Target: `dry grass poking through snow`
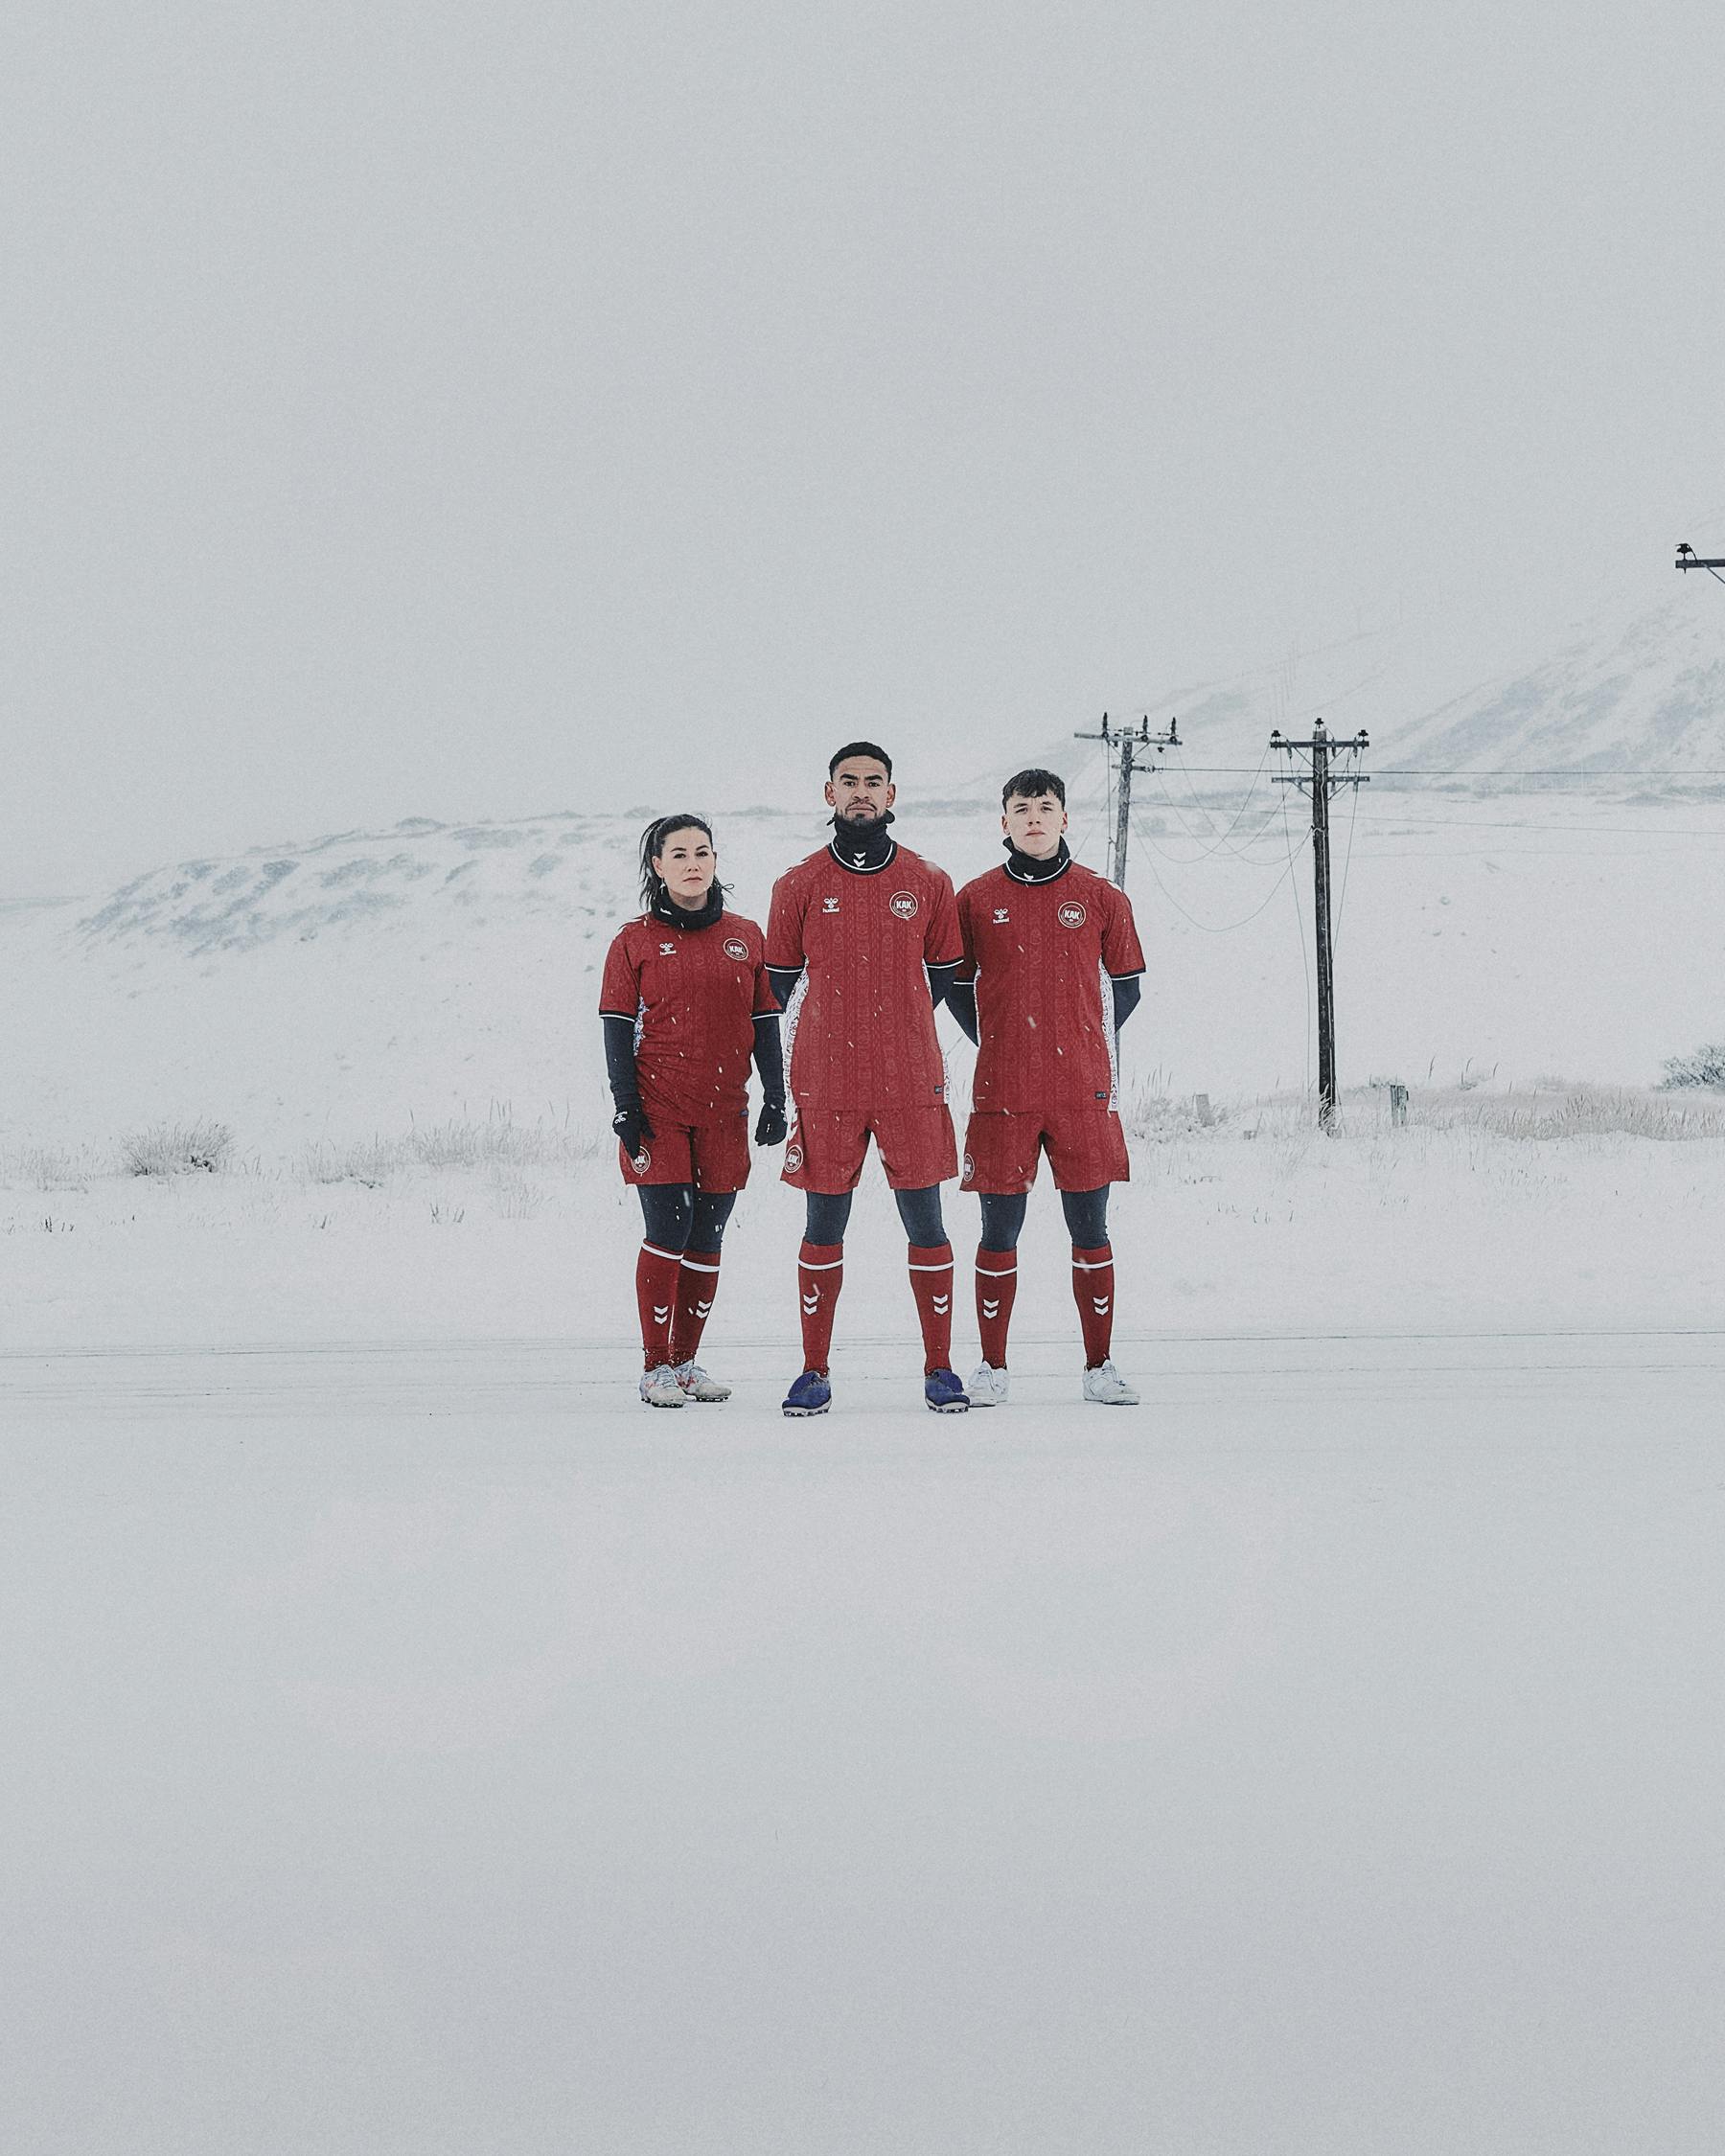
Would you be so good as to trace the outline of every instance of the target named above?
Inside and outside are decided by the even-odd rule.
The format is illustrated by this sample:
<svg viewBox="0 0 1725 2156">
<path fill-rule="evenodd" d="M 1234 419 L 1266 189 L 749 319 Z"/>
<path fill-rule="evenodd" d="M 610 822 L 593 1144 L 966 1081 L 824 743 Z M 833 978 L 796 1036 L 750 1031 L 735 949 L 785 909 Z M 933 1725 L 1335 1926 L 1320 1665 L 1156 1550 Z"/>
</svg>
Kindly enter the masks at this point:
<svg viewBox="0 0 1725 2156">
<path fill-rule="evenodd" d="M 496 1110 L 484 1120 L 455 1119 L 422 1126 L 414 1123 L 404 1135 L 340 1144 L 320 1140 L 306 1150 L 302 1171 L 309 1181 L 325 1184 L 352 1181 L 377 1188 L 393 1175 L 415 1169 L 485 1169 L 518 1206 L 533 1187 L 525 1179 L 524 1170 L 567 1171 L 596 1157 L 602 1141 L 588 1131 L 573 1129 L 568 1122 L 519 1125 L 507 1110 Z"/>
<path fill-rule="evenodd" d="M 1411 1092 L 1409 1121 L 1437 1128 L 1477 1127 L 1514 1139 L 1544 1140 L 1621 1135 L 1665 1142 L 1725 1137 L 1725 1101 L 1675 1097 L 1668 1091 L 1576 1085 L 1526 1091 L 1486 1092 L 1481 1089 Z"/>
<path fill-rule="evenodd" d="M 1487 1090 L 1484 1088 L 1409 1089 L 1407 1125 L 1435 1130 L 1479 1130 L 1507 1139 L 1542 1141 L 1620 1135 L 1669 1142 L 1725 1138 L 1725 1098 L 1636 1088 L 1556 1083 L 1521 1089 Z M 1316 1094 L 1290 1092 L 1211 1105 L 1208 1121 L 1195 1097 L 1172 1097 L 1141 1085 L 1121 1103 L 1128 1136 L 1150 1145 L 1245 1138 L 1293 1138 L 1317 1129 Z M 1335 1135 L 1344 1137 L 1371 1137 L 1394 1132 L 1388 1088 L 1370 1087 L 1343 1091 Z"/>
</svg>

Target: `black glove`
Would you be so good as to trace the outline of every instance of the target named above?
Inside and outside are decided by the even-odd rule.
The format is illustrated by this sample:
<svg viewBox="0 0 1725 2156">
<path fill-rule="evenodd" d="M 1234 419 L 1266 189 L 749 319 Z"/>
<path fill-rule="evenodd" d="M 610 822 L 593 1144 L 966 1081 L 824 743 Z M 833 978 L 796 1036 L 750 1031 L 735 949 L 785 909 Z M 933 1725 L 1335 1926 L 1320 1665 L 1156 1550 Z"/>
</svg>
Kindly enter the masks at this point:
<svg viewBox="0 0 1725 2156">
<path fill-rule="evenodd" d="M 784 1105 L 780 1102 L 767 1101 L 762 1106 L 754 1132 L 754 1143 L 758 1146 L 774 1146 L 782 1143 L 786 1138 L 788 1127 Z"/>
<path fill-rule="evenodd" d="M 626 1154 L 632 1158 L 640 1153 L 644 1141 L 652 1139 L 655 1134 L 640 1106 L 636 1104 L 619 1110 L 612 1119 L 612 1127 Z"/>
</svg>

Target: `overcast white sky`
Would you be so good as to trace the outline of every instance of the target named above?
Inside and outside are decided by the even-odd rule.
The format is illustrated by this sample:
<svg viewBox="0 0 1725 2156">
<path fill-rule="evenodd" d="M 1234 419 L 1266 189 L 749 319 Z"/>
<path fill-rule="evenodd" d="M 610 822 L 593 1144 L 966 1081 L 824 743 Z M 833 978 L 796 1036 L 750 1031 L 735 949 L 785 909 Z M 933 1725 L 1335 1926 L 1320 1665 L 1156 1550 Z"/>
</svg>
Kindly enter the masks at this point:
<svg viewBox="0 0 1725 2156">
<path fill-rule="evenodd" d="M 1401 622 L 1421 704 L 1530 654 L 1602 596 L 1666 598 L 1675 539 L 1725 540 L 1725 457 L 1721 11 L 1693 6 L 1118 4 L 438 0 L 222 6 L 212 0 L 12 0 L 0 39 L 5 103 L 6 767 L 0 892 L 96 891 L 155 861 L 356 824 L 666 800 L 784 798 L 850 732 L 880 733 L 905 766 L 990 763 L 1064 726 L 1370 625 Z"/>
</svg>

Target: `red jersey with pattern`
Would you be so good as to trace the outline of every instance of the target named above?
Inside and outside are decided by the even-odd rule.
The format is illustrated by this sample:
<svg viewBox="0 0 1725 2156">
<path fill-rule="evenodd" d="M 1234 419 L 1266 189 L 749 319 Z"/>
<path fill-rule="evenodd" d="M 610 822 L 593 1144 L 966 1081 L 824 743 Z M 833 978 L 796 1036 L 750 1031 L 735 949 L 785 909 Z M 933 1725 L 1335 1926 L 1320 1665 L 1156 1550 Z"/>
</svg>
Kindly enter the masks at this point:
<svg viewBox="0 0 1725 2156">
<path fill-rule="evenodd" d="M 1111 1059 L 1112 1003 L 1104 1010 L 1102 975 L 1130 976 L 1143 973 L 1144 962 L 1128 896 L 1095 873 L 1073 861 L 1061 875 L 1037 884 L 1018 882 L 1001 865 L 966 884 L 957 901 L 966 955 L 957 976 L 976 983 L 979 1042 L 972 1100 L 976 1110 L 1039 1113 L 1109 1101 L 1115 1085 Z"/>
<path fill-rule="evenodd" d="M 933 1104 L 945 1099 L 945 1074 L 925 966 L 954 964 L 962 953 L 954 889 L 947 873 L 901 845 L 881 868 L 862 871 L 844 867 L 828 845 L 786 872 L 774 884 L 767 934 L 766 960 L 771 968 L 806 968 L 806 981 L 794 1029 L 789 1088 L 801 1109 L 876 1111 L 890 1105 Z"/>
<path fill-rule="evenodd" d="M 763 933 L 756 923 L 726 910 L 706 929 L 678 929 L 648 914 L 625 924 L 608 950 L 600 998 L 601 1015 L 626 1018 L 636 1023 L 636 1069 L 642 1094 L 695 1120 L 744 1109 L 753 1044 L 753 1018 L 777 1012 L 763 962 Z"/>
</svg>

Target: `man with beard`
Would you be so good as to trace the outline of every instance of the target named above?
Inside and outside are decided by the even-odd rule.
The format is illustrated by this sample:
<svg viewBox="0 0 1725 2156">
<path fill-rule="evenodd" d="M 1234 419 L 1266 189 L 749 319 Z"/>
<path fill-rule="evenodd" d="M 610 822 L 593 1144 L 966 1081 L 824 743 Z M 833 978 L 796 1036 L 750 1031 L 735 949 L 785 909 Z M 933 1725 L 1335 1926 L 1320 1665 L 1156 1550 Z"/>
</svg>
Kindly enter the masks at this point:
<svg viewBox="0 0 1725 2156">
<path fill-rule="evenodd" d="M 950 1365 L 954 1259 L 941 1216 L 939 1182 L 956 1174 L 956 1149 L 934 1016 L 963 953 L 953 886 L 946 873 L 896 842 L 889 832 L 895 796 L 890 757 L 873 742 L 852 742 L 831 757 L 825 798 L 833 813 L 833 839 L 780 878 L 773 888 L 766 943 L 766 966 L 781 1005 L 791 1005 L 793 1121 L 782 1174 L 807 1196 L 807 1222 L 798 1266 L 805 1366 L 783 1403 L 787 1415 L 822 1414 L 831 1402 L 828 1357 L 852 1198 L 871 1136 L 878 1147 L 909 1241 L 908 1266 L 925 1345 L 925 1402 L 935 1412 L 963 1411 L 970 1402 Z"/>
</svg>

